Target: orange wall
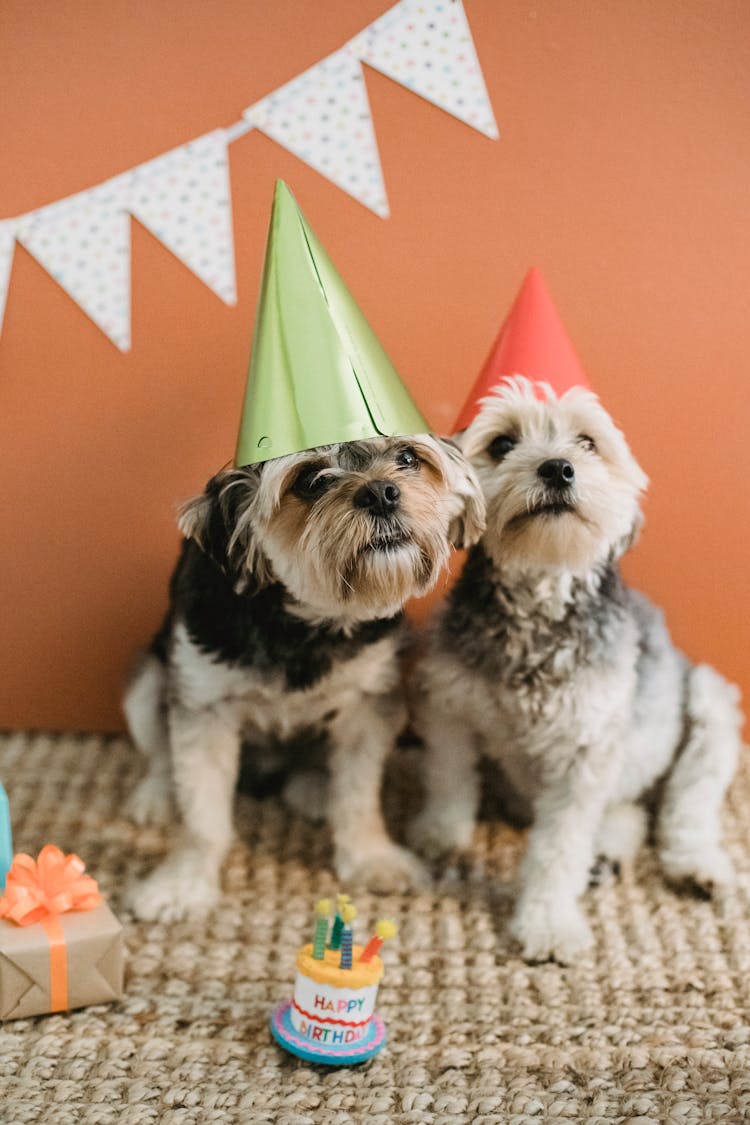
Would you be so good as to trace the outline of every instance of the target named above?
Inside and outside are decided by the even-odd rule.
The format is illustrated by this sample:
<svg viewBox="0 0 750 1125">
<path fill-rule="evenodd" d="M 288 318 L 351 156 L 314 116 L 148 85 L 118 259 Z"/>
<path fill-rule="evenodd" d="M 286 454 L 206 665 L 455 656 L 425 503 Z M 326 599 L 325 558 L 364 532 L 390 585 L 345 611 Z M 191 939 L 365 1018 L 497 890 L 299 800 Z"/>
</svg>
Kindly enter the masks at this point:
<svg viewBox="0 0 750 1125">
<path fill-rule="evenodd" d="M 493 143 L 373 71 L 366 74 L 393 218 L 380 220 L 268 139 L 254 132 L 230 146 L 239 295 L 237 308 L 227 308 L 137 223 L 133 223 L 133 350 L 122 356 L 23 249 L 17 248 L 0 349 L 0 470 L 3 534 L 0 552 L 0 726 L 119 728 L 118 689 L 132 654 L 159 621 L 177 541 L 172 509 L 232 455 L 274 179 L 285 178 L 435 428 L 448 428 L 530 263 L 540 266 L 590 377 L 623 428 L 652 480 L 646 533 L 626 569 L 667 609 L 675 637 L 692 656 L 711 660 L 750 691 L 747 625 L 750 607 L 748 324 L 750 281 L 750 86 L 750 12 L 744 0 L 578 0 L 465 0 L 502 136 Z M 386 9 L 387 0 L 215 0 L 119 0 L 31 4 L 5 0 L 2 19 L 0 216 L 18 214 L 82 189 L 239 117 L 241 109 L 332 51 Z"/>
</svg>

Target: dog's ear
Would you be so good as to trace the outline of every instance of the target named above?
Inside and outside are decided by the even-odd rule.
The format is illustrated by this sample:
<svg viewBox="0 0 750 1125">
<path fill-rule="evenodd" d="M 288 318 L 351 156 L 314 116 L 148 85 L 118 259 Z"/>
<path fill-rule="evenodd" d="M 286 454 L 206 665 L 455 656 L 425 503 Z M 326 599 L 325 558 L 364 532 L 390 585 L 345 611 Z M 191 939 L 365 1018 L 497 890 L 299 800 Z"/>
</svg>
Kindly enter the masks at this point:
<svg viewBox="0 0 750 1125">
<path fill-rule="evenodd" d="M 236 591 L 241 592 L 246 588 L 251 575 L 258 587 L 267 584 L 271 577 L 267 561 L 260 548 L 253 530 L 252 507 L 259 488 L 262 466 L 251 466 L 243 468 L 223 468 L 211 479 L 202 494 L 183 503 L 178 510 L 178 525 L 183 535 L 195 541 L 201 548 L 232 580 Z"/>
<path fill-rule="evenodd" d="M 477 543 L 486 528 L 486 511 L 485 502 L 481 487 L 473 469 L 461 450 L 453 440 L 445 438 L 437 438 L 445 459 L 447 468 L 446 481 L 456 499 L 457 509 L 452 515 L 449 531 L 449 538 L 453 546 L 459 549 L 467 548 Z"/>
</svg>

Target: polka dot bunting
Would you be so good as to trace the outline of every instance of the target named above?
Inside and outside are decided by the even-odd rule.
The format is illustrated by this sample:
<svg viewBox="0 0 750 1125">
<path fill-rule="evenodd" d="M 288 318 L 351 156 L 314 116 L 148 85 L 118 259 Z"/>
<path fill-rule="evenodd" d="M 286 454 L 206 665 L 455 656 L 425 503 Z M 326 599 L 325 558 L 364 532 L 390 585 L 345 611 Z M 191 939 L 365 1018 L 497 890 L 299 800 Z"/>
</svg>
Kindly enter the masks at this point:
<svg viewBox="0 0 750 1125">
<path fill-rule="evenodd" d="M 2 221 L 0 225 L 0 330 L 2 325 L 15 245 L 15 232 L 16 224 L 11 221 Z"/>
<path fill-rule="evenodd" d="M 247 121 L 282 145 L 380 216 L 387 217 L 389 212 L 369 103 L 360 64 L 355 55 L 345 48 L 323 60 L 245 111 L 243 115 Z"/>
<path fill-rule="evenodd" d="M 145 226 L 202 281 L 230 306 L 236 304 L 236 292 L 231 201 L 227 144 L 223 130 L 217 130 L 138 167 L 133 171 L 130 183 L 128 209 Z"/>
<path fill-rule="evenodd" d="M 18 220 L 17 238 L 122 352 L 130 349 L 130 220 L 124 205 L 127 189 L 127 174 L 28 214 Z"/>
<path fill-rule="evenodd" d="M 498 132 L 464 8 L 460 0 L 403 0 L 349 43 L 349 48 L 364 62 L 491 138 L 497 139 Z"/>
<path fill-rule="evenodd" d="M 130 349 L 130 213 L 229 306 L 237 302 L 227 144 L 257 127 L 380 216 L 390 214 L 361 62 L 369 65 L 488 136 L 497 137 L 497 128 L 461 0 L 402 0 L 350 42 L 243 112 L 243 119 L 226 130 L 216 130 L 95 187 L 19 217 L 0 220 L 0 329 L 3 317 L 16 238 L 123 352 Z"/>
</svg>

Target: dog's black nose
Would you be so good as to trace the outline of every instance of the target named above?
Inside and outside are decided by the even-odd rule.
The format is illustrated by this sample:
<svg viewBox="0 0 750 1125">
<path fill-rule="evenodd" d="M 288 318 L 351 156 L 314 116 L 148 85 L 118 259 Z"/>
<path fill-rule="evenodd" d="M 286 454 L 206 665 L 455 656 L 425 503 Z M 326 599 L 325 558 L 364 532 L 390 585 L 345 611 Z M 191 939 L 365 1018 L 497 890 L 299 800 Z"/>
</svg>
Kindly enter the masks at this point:
<svg viewBox="0 0 750 1125">
<path fill-rule="evenodd" d="M 398 508 L 400 499 L 400 490 L 397 485 L 392 482 L 384 480 L 375 480 L 362 485 L 353 496 L 354 507 L 368 509 L 372 515 L 384 516 L 389 515 Z"/>
<path fill-rule="evenodd" d="M 573 464 L 565 459 L 550 459 L 541 464 L 537 471 L 539 476 L 547 485 L 562 489 L 571 486 L 575 478 L 575 470 Z"/>
</svg>

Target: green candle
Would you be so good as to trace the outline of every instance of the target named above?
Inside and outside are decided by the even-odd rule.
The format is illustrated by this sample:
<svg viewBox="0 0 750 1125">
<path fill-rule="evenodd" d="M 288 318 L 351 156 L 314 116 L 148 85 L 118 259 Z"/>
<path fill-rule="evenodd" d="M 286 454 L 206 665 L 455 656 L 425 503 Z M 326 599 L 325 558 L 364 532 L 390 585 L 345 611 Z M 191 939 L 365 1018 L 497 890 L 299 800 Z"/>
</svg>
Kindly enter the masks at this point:
<svg viewBox="0 0 750 1125">
<path fill-rule="evenodd" d="M 323 960 L 325 955 L 326 941 L 328 929 L 328 917 L 331 907 L 330 899 L 321 899 L 315 904 L 316 917 L 314 934 L 312 955 L 315 960 Z"/>
<path fill-rule="evenodd" d="M 342 934 L 344 926 L 344 921 L 341 915 L 343 908 L 350 902 L 350 896 L 340 893 L 337 897 L 337 913 L 333 923 L 329 946 L 331 950 L 339 950 L 341 946 Z"/>
</svg>

